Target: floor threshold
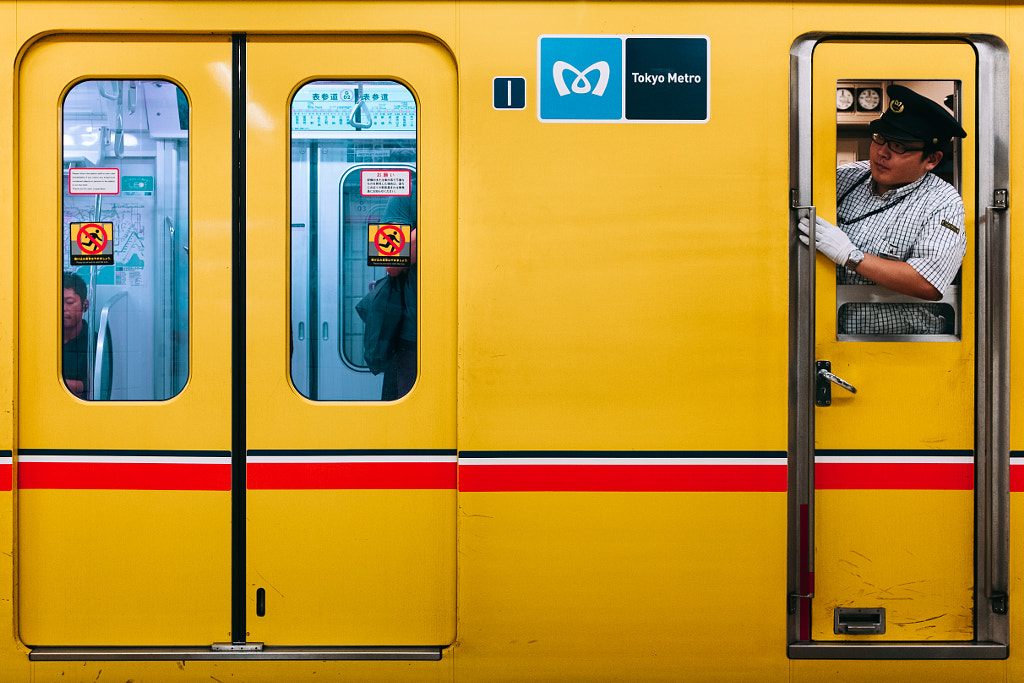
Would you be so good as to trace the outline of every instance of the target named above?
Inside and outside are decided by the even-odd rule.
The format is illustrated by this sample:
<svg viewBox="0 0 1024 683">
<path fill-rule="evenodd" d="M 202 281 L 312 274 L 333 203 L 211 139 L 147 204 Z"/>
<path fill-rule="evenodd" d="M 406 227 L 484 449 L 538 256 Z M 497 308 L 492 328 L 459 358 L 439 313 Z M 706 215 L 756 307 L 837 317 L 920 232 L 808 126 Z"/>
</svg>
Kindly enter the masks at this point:
<svg viewBox="0 0 1024 683">
<path fill-rule="evenodd" d="M 788 652 L 789 659 L 880 660 L 907 659 L 912 660 L 999 660 L 1008 658 L 1009 649 L 1007 644 L 983 641 L 902 642 L 897 641 L 849 642 L 833 642 L 813 641 L 789 643 Z"/>
<path fill-rule="evenodd" d="M 297 647 L 263 646 L 230 648 L 216 647 L 39 647 L 30 650 L 29 659 L 33 661 L 227 661 L 250 660 L 286 661 L 302 660 L 329 661 L 439 661 L 443 655 L 441 646 L 421 647 Z"/>
</svg>

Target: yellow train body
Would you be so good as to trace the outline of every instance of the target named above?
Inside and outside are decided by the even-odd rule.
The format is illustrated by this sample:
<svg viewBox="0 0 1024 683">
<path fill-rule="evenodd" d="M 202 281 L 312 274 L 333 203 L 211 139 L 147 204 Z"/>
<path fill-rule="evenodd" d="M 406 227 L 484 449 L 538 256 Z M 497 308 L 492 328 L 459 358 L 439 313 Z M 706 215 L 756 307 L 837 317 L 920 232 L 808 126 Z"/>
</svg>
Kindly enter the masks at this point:
<svg viewBox="0 0 1024 683">
<path fill-rule="evenodd" d="M 746 681 L 980 681 L 1024 678 L 1020 591 L 1024 546 L 1011 455 L 1024 450 L 1020 307 L 1008 308 L 1006 355 L 982 349 L 973 330 L 996 319 L 979 289 L 1016 301 L 1022 285 L 1012 270 L 1003 287 L 973 236 L 1010 223 L 1013 208 L 982 215 L 987 131 L 975 36 L 1006 47 L 1008 82 L 1016 84 L 1024 21 L 1021 3 L 621 2 L 157 2 L 0 0 L 0 48 L 8 65 L 0 89 L 0 217 L 0 554 L 0 681 Z M 959 151 L 958 183 L 969 209 L 957 339 L 949 343 L 845 342 L 824 323 L 815 342 L 845 377 L 867 358 L 881 370 L 815 414 L 813 526 L 803 526 L 794 486 L 795 350 L 795 183 L 794 48 L 808 39 L 818 52 L 813 99 L 812 185 L 819 216 L 835 218 L 836 123 L 830 92 L 837 79 L 948 80 L 961 84 L 961 119 L 972 134 Z M 61 381 L 58 271 L 67 269 L 69 96 L 78 84 L 119 78 L 172 84 L 187 97 L 187 262 L 187 365 L 181 387 L 156 400 L 81 401 Z M 298 144 L 289 106 L 308 83 L 386 82 L 415 98 L 420 234 L 418 372 L 413 390 L 398 400 L 322 397 L 296 379 L 296 245 L 317 218 L 296 216 L 316 154 L 325 175 L 337 135 Z M 693 120 L 554 120 L 540 112 L 543 37 L 706 39 L 707 116 Z M 887 632 L 842 636 L 831 620 L 838 607 L 886 608 Z M 978 509 L 980 440 L 1010 509 Z M 989 439 L 976 405 L 992 383 L 1014 401 L 989 407 L 1010 440 Z M 834 265 L 818 258 L 818 322 L 835 318 Z M 1013 170 L 1024 163 L 1024 145 L 1000 128 L 991 136 Z M 980 552 L 993 563 L 990 595 L 975 590 Z M 1024 111 L 1024 91 L 1007 91 L 1009 132 Z M 793 643 L 859 646 L 823 656 Z M 1016 265 L 1022 241 L 1009 238 L 1005 259 Z M 139 282 L 126 265 L 117 276 L 127 290 Z M 517 84 L 525 84 L 523 107 L 510 105 Z M 988 352 L 992 376 L 976 364 Z M 338 212 L 335 196 L 317 206 Z M 976 614 L 992 608 L 994 627 Z"/>
</svg>

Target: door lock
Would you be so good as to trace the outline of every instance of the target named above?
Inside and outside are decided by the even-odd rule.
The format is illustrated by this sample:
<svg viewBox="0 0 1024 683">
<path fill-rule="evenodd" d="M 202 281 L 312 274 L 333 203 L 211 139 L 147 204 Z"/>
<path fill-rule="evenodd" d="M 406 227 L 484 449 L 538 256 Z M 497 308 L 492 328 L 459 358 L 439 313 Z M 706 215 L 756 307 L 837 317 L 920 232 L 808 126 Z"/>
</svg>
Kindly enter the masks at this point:
<svg viewBox="0 0 1024 683">
<path fill-rule="evenodd" d="M 831 362 L 826 360 L 816 361 L 816 374 L 815 405 L 819 407 L 827 407 L 831 405 L 831 385 L 835 384 L 843 388 L 852 393 L 856 394 L 856 388 L 850 383 L 835 375 L 831 371 Z"/>
</svg>

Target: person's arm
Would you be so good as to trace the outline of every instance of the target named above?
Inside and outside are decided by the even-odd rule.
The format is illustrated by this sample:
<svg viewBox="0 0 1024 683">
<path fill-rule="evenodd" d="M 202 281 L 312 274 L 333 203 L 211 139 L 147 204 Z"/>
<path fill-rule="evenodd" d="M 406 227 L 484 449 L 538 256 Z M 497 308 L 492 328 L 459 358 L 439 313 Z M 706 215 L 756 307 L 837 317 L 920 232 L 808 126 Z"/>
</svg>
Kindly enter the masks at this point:
<svg viewBox="0 0 1024 683">
<path fill-rule="evenodd" d="M 892 291 L 926 300 L 935 301 L 942 299 L 942 294 L 909 263 L 884 259 L 874 255 L 867 254 L 855 271 L 860 275 Z M 838 265 L 845 266 L 856 247 L 841 229 L 819 217 L 816 222 L 815 235 L 817 249 Z M 807 245 L 809 228 L 807 219 L 801 219 L 799 227 L 802 233 L 801 240 Z"/>
<path fill-rule="evenodd" d="M 867 253 L 855 272 L 895 292 L 931 301 L 939 301 L 943 295 L 912 266 L 905 262 L 887 260 Z"/>
</svg>

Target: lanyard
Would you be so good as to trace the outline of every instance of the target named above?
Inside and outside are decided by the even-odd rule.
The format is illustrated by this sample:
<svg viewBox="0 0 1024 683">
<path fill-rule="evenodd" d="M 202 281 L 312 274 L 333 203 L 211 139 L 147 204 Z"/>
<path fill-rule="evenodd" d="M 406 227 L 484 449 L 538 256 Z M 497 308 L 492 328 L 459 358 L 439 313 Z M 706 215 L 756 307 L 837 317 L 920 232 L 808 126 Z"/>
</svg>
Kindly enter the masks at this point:
<svg viewBox="0 0 1024 683">
<path fill-rule="evenodd" d="M 898 199 L 880 208 L 874 210 L 848 221 L 840 220 L 838 221 L 840 225 L 847 226 L 852 225 L 874 215 L 885 211 L 895 206 L 909 197 L 917 189 L 916 185 L 911 191 L 898 198 Z M 844 200 L 861 184 L 868 180 L 871 174 L 869 169 L 849 188 L 840 196 L 837 202 L 837 220 L 838 218 L 839 208 L 841 207 Z"/>
</svg>

